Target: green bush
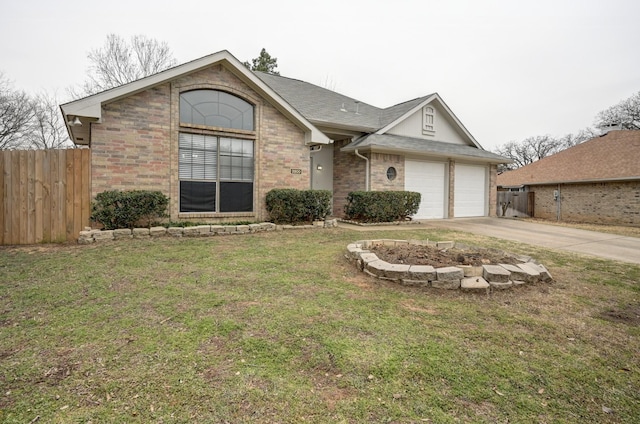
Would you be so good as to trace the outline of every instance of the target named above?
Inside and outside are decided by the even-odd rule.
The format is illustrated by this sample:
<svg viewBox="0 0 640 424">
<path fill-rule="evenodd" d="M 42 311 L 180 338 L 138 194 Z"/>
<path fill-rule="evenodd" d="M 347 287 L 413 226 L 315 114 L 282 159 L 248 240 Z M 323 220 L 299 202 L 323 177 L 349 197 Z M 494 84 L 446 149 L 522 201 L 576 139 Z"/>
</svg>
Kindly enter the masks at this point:
<svg viewBox="0 0 640 424">
<path fill-rule="evenodd" d="M 159 191 L 148 191 L 140 190 L 122 191 L 112 190 L 102 192 L 97 195 L 95 200 L 92 204 L 92 212 L 91 219 L 95 220 L 103 225 L 105 229 L 132 228 L 137 224 L 143 223 L 148 227 L 152 221 L 167 216 L 166 212 L 169 201 L 169 198 Z"/>
<path fill-rule="evenodd" d="M 313 221 L 323 219 L 330 214 L 331 208 L 331 192 L 327 190 L 307 190 L 285 189 L 273 189 L 266 194 L 266 208 L 273 222 L 279 224 L 290 224 Z"/>
<path fill-rule="evenodd" d="M 418 211 L 421 199 L 420 193 L 408 191 L 356 191 L 348 193 L 347 202 L 344 209 L 346 218 L 362 222 L 389 222 L 408 219 Z"/>
</svg>

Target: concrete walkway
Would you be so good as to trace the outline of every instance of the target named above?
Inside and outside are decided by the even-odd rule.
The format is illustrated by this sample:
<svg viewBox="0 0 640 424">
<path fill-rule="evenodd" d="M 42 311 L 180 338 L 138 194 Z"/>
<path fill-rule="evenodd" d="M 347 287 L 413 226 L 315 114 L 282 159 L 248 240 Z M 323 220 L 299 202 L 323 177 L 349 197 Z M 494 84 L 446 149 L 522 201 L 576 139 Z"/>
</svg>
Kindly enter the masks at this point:
<svg viewBox="0 0 640 424">
<path fill-rule="evenodd" d="M 426 220 L 417 225 L 381 226 L 372 226 L 362 227 L 340 223 L 340 227 L 363 231 L 392 230 L 411 230 L 435 228 L 444 228 L 536 245 L 554 249 L 570 251 L 625 262 L 640 264 L 640 238 L 622 236 L 553 225 L 528 222 L 513 219 L 493 218 L 485 217 L 481 218 L 465 218 L 438 220 Z"/>
</svg>

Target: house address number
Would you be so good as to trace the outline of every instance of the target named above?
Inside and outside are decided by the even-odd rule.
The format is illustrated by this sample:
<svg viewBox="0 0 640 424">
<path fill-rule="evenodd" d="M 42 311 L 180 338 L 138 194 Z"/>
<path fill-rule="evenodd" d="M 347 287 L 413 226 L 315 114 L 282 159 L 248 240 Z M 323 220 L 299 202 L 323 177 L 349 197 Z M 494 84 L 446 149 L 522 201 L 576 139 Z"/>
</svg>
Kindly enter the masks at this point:
<svg viewBox="0 0 640 424">
<path fill-rule="evenodd" d="M 290 169 L 291 174 L 302 174 L 302 169 Z"/>
</svg>

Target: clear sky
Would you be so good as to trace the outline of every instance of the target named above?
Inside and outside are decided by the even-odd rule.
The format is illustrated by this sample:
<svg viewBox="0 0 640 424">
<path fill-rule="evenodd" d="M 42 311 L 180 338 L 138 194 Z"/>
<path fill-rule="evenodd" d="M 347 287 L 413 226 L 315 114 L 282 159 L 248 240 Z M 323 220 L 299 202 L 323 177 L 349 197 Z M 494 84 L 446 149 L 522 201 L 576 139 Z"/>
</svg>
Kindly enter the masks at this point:
<svg viewBox="0 0 640 424">
<path fill-rule="evenodd" d="M 592 126 L 596 113 L 640 91 L 640 0 L 538 0 L 534 1 L 482 0 L 345 0 L 305 1 L 259 0 L 196 1 L 134 0 L 84 1 L 68 0 L 0 0 L 0 70 L 20 89 L 33 93 L 46 88 L 64 98 L 66 88 L 83 82 L 88 67 L 87 52 L 104 44 L 107 34 L 114 33 L 124 37 L 140 34 L 169 43 L 179 64 L 225 49 L 243 62 L 257 56 L 263 47 L 277 59 L 281 75 L 325 86 L 375 106 L 385 107 L 437 91 L 476 139 L 489 150 L 507 142 L 545 134 L 560 136 Z"/>
</svg>

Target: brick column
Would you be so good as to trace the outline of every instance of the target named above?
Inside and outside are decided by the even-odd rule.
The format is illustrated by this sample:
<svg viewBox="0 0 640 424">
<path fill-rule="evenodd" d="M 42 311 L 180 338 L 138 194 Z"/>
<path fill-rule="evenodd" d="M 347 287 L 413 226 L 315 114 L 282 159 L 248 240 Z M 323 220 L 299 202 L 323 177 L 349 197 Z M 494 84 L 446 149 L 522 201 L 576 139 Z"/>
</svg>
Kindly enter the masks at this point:
<svg viewBox="0 0 640 424">
<path fill-rule="evenodd" d="M 455 163 L 454 159 L 449 161 L 448 172 L 449 180 L 448 189 L 449 193 L 448 194 L 448 214 L 447 218 L 454 218 L 455 216 L 454 204 L 455 198 Z"/>
</svg>

